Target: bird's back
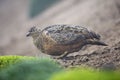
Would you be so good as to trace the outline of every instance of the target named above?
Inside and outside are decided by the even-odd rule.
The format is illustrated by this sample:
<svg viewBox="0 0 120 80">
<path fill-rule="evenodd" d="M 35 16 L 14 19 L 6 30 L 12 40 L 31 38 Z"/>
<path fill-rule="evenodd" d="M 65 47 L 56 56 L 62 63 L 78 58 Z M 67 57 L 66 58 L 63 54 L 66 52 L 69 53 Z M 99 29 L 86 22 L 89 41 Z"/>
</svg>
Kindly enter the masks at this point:
<svg viewBox="0 0 120 80">
<path fill-rule="evenodd" d="M 84 27 L 71 25 L 52 25 L 48 27 L 43 30 L 42 32 L 45 36 L 50 38 L 52 40 L 58 44 L 66 45 L 69 44 L 74 44 L 80 42 L 78 41 L 83 41 L 87 39 L 98 39 L 99 41 L 100 37 L 98 34 L 97 34 L 91 31 L 88 31 L 88 29 Z"/>
</svg>

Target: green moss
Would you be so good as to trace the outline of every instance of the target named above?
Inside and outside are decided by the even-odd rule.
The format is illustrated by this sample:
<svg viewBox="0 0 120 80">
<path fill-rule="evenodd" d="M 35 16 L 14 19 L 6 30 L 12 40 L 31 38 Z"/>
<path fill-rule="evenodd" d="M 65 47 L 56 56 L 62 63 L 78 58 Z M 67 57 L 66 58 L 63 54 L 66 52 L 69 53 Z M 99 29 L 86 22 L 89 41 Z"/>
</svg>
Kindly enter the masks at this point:
<svg viewBox="0 0 120 80">
<path fill-rule="evenodd" d="M 119 69 L 118 71 L 103 71 L 103 70 L 101 71 L 86 67 L 82 68 L 84 67 L 78 68 L 74 68 L 74 69 L 72 68 L 64 70 L 59 66 L 56 62 L 49 58 L 39 58 L 41 59 L 33 57 L 19 56 L 1 56 L 0 59 L 1 70 L 2 69 L 0 72 L 0 80 L 120 80 L 120 73 Z M 12 66 L 9 66 L 10 65 Z M 10 67 L 7 67 L 8 66 Z M 3 69 L 4 68 L 6 69 Z"/>
<path fill-rule="evenodd" d="M 52 60 L 51 59 L 43 58 L 41 59 L 31 60 L 27 60 L 20 62 L 17 63 L 12 66 L 9 67 L 5 69 L 0 72 L 0 80 L 48 80 L 50 76 L 63 69 L 56 63 Z"/>
<path fill-rule="evenodd" d="M 0 56 L 0 70 L 9 66 L 9 65 L 13 65 L 15 63 L 25 59 L 27 60 L 30 59 L 36 59 L 33 57 L 21 56 Z"/>
<path fill-rule="evenodd" d="M 74 69 L 70 70 L 72 69 L 65 71 L 63 71 L 53 76 L 52 76 L 50 80 L 120 80 L 120 72 L 116 71 L 118 72 L 114 71 L 100 71 L 91 69 L 87 68 L 89 69 L 85 68 L 80 68 L 78 69 Z"/>
</svg>

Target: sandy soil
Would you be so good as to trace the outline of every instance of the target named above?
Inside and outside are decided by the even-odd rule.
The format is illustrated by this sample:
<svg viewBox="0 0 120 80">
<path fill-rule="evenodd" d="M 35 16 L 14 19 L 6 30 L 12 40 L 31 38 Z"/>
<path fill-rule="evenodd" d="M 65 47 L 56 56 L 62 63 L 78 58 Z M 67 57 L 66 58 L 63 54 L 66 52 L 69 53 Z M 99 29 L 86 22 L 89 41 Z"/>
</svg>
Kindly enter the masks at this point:
<svg viewBox="0 0 120 80">
<path fill-rule="evenodd" d="M 12 1 L 6 0 L 0 0 L 0 55 L 25 55 L 29 56 L 30 55 L 35 56 L 39 54 L 41 54 L 40 53 L 33 44 L 31 38 L 26 38 L 25 36 L 28 30 L 31 26 L 35 25 L 41 28 L 41 29 L 46 28 L 43 26 L 54 24 L 74 24 L 84 26 L 88 28 L 89 29 L 93 30 L 101 35 L 103 41 L 109 45 L 105 47 L 101 46 L 98 46 L 88 45 L 78 52 L 73 53 L 69 55 L 66 59 L 60 60 L 58 60 L 61 64 L 62 65 L 66 67 L 69 66 L 82 65 L 86 65 L 91 66 L 96 68 L 100 67 L 101 68 L 105 66 L 110 67 L 114 65 L 117 69 L 120 65 L 120 1 L 118 0 L 63 0 L 56 4 L 50 7 L 41 14 L 35 18 L 31 20 L 28 16 L 28 0 L 10 0 Z"/>
</svg>

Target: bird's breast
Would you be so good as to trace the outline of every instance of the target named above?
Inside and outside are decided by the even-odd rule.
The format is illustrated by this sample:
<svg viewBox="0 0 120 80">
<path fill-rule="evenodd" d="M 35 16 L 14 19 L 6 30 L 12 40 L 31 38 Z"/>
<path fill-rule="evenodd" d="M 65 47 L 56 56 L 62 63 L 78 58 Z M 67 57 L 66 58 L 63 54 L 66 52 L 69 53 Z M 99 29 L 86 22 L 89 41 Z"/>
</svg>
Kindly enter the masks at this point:
<svg viewBox="0 0 120 80">
<path fill-rule="evenodd" d="M 65 54 L 63 53 L 67 51 L 69 53 L 76 52 L 80 50 L 83 46 L 83 43 L 78 43 L 76 44 L 71 45 L 67 45 L 53 44 L 44 44 L 43 49 L 44 47 L 44 52 L 47 54 L 52 55 L 56 55 L 57 56 L 63 54 Z"/>
</svg>

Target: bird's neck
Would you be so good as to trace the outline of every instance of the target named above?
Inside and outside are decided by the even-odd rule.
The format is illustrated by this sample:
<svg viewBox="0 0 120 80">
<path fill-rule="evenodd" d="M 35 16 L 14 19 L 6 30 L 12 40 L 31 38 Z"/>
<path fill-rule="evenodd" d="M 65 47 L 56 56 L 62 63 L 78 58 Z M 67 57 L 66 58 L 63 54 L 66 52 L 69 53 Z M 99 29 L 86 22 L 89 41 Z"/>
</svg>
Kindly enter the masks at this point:
<svg viewBox="0 0 120 80">
<path fill-rule="evenodd" d="M 43 39 L 41 34 L 38 35 L 40 36 L 37 36 L 34 38 L 33 39 L 35 46 L 42 52 L 44 52 L 43 45 Z"/>
<path fill-rule="evenodd" d="M 32 36 L 33 40 L 36 40 L 40 35 L 40 33 L 38 32 L 33 35 Z"/>
<path fill-rule="evenodd" d="M 32 36 L 33 40 L 36 40 L 39 36 L 40 35 L 36 35 Z"/>
</svg>

